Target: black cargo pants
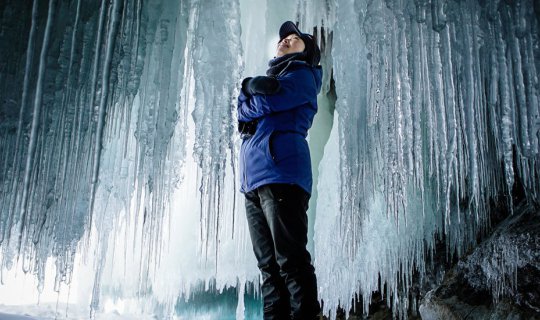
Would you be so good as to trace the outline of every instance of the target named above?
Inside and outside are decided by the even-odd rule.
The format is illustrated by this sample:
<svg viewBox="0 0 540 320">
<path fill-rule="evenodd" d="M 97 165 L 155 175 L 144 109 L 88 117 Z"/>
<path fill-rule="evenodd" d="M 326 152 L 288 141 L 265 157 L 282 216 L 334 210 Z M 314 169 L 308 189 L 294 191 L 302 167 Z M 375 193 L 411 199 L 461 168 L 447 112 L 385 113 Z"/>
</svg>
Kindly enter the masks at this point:
<svg viewBox="0 0 540 320">
<path fill-rule="evenodd" d="M 317 297 L 317 289 L 316 278 L 309 253 L 306 248 L 307 242 L 307 212 L 310 195 L 299 186 L 288 184 L 270 184 L 258 188 L 245 194 L 247 219 L 254 252 L 262 275 L 262 282 L 261 289 L 264 306 L 264 320 L 282 320 L 295 319 L 310 320 L 315 319 L 321 309 Z"/>
</svg>

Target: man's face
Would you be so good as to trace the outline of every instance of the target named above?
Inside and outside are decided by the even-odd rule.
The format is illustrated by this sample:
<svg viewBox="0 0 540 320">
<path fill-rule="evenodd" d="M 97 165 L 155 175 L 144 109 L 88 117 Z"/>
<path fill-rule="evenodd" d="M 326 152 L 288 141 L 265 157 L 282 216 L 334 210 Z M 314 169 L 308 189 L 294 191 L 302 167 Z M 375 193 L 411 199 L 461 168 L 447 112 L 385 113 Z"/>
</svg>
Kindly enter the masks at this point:
<svg viewBox="0 0 540 320">
<path fill-rule="evenodd" d="M 287 54 L 303 52 L 305 48 L 305 45 L 303 41 L 299 36 L 295 34 L 292 34 L 279 41 L 277 47 L 276 57 L 280 57 Z"/>
</svg>

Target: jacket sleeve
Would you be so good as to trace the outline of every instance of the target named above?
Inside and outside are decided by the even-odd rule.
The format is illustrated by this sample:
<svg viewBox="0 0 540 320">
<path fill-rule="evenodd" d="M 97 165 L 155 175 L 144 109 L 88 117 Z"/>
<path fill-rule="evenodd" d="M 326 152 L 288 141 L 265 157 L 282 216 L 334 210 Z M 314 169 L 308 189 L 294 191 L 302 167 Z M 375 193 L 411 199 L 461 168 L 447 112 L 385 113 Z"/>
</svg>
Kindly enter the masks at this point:
<svg viewBox="0 0 540 320">
<path fill-rule="evenodd" d="M 242 122 L 248 122 L 255 119 L 256 118 L 249 118 L 245 117 L 241 110 L 250 104 L 250 99 L 253 97 L 248 97 L 241 89 L 238 98 L 237 110 L 238 114 L 238 120 Z"/>
<path fill-rule="evenodd" d="M 261 95 L 257 94 L 252 96 L 251 99 L 239 99 L 238 110 L 238 118 L 242 121 L 250 121 L 272 113 L 280 112 L 292 109 L 312 101 L 317 95 L 317 87 L 312 72 L 306 68 L 301 68 L 287 73 L 282 77 L 278 79 L 281 87 L 277 93 L 272 95 Z"/>
</svg>

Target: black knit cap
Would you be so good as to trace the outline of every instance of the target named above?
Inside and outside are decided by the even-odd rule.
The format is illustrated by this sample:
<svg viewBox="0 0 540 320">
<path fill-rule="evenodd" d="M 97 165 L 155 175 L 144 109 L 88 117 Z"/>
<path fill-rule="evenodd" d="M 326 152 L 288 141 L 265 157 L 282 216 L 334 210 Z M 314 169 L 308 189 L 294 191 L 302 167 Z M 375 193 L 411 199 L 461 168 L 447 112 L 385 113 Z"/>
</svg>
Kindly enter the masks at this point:
<svg viewBox="0 0 540 320">
<path fill-rule="evenodd" d="M 305 49 L 304 52 L 306 56 L 306 61 L 313 66 L 317 66 L 320 61 L 320 50 L 315 39 L 311 34 L 303 33 L 299 30 L 297 26 L 291 21 L 285 21 L 281 26 L 279 31 L 280 41 L 286 37 L 291 34 L 295 34 L 299 36 L 303 41 L 305 45 Z"/>
</svg>

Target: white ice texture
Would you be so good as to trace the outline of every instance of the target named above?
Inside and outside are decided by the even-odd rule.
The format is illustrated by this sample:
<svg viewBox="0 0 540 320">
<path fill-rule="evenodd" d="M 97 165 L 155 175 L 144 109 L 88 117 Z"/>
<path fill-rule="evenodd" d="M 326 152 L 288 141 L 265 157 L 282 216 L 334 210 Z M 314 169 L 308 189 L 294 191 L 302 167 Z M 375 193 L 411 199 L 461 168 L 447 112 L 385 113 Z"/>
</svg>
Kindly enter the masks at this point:
<svg viewBox="0 0 540 320">
<path fill-rule="evenodd" d="M 259 279 L 244 218 L 243 196 L 239 193 L 237 159 L 240 140 L 236 130 L 235 100 L 242 77 L 263 74 L 276 41 L 279 25 L 286 20 L 298 21 L 302 30 L 316 33 L 323 53 L 324 84 L 319 99 L 319 111 L 309 136 L 316 186 L 310 204 L 310 244 L 326 314 L 334 314 L 339 304 L 348 311 L 356 294 L 361 297 L 366 313 L 373 292 L 379 289 L 397 316 L 404 318 L 416 302 L 409 289 L 423 279 L 438 238 L 446 244 L 447 250 L 460 256 L 489 224 L 489 201 L 502 198 L 511 205 L 510 191 L 519 180 L 528 198 L 538 201 L 540 184 L 539 131 L 540 8 L 537 1 L 375 0 L 265 0 L 121 0 L 31 1 L 5 0 L 0 3 L 0 259 L 4 289 L 12 274 L 23 272 L 39 280 L 36 290 L 43 291 L 48 265 L 53 265 L 54 289 L 60 291 L 77 282 L 87 284 L 70 299 L 89 306 L 92 314 L 103 309 L 106 299 L 120 300 L 144 312 L 172 316 L 177 301 L 200 291 L 239 287 L 238 320 L 244 317 L 243 293 L 257 287 Z M 497 296 L 505 292 L 496 276 L 491 281 Z"/>
</svg>

